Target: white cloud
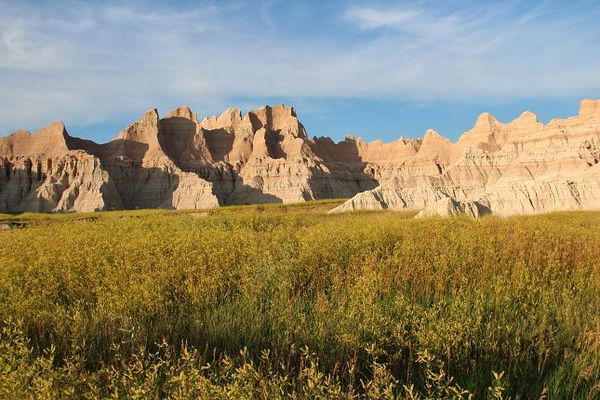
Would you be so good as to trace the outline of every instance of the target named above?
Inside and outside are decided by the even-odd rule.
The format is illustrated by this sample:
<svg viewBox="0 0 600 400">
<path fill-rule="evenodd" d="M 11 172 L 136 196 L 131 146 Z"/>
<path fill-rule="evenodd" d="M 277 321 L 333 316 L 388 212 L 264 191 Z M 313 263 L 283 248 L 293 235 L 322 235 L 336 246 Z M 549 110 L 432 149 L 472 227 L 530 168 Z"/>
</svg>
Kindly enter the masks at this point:
<svg viewBox="0 0 600 400">
<path fill-rule="evenodd" d="M 0 134 L 21 127 L 36 127 L 58 118 L 80 125 L 99 123 L 119 115 L 140 113 L 151 106 L 168 107 L 188 103 L 202 115 L 230 105 L 233 98 L 289 97 L 299 99 L 320 99 L 341 97 L 392 98 L 417 101 L 434 99 L 495 98 L 600 93 L 600 28 L 596 23 L 600 8 L 589 2 L 591 9 L 569 14 L 550 2 L 525 10 L 507 2 L 474 4 L 467 8 L 449 7 L 446 2 L 413 2 L 409 7 L 368 5 L 356 5 L 335 10 L 317 30 L 295 31 L 288 29 L 290 16 L 277 15 L 279 3 L 268 2 L 263 8 L 241 3 L 166 8 L 140 2 L 98 5 L 72 1 L 60 7 L 35 7 L 0 5 L 0 123 Z"/>
<path fill-rule="evenodd" d="M 18 18 L 12 19 L 0 14 L 0 68 L 16 68 L 30 70 L 53 68 L 59 68 L 65 65 L 62 55 L 63 51 L 60 42 L 48 43 L 44 38 L 42 34 L 36 30 L 37 21 Z"/>
<path fill-rule="evenodd" d="M 385 27 L 401 28 L 406 23 L 420 17 L 420 13 L 418 10 L 404 9 L 394 9 L 390 10 L 370 7 L 352 7 L 346 11 L 346 17 L 349 19 L 357 22 L 360 28 L 365 29 L 371 29 Z"/>
</svg>

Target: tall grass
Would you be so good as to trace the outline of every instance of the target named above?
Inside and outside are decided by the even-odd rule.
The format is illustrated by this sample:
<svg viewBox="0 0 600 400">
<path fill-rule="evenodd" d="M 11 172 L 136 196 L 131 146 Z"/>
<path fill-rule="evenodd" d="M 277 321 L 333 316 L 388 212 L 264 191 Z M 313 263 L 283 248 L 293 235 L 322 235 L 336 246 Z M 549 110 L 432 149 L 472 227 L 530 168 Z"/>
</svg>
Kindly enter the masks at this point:
<svg viewBox="0 0 600 400">
<path fill-rule="evenodd" d="M 600 212 L 561 213 L 530 217 L 467 219 L 408 219 L 409 214 L 374 212 L 326 216 L 317 205 L 313 212 L 297 207 L 244 207 L 212 211 L 206 215 L 171 213 L 99 213 L 95 219 L 54 218 L 51 224 L 36 223 L 22 230 L 0 233 L 0 320 L 4 329 L 0 339 L 0 387 L 17 398 L 40 391 L 55 397 L 158 397 L 251 398 L 469 398 L 538 398 L 545 388 L 551 399 L 592 399 L 600 395 Z"/>
</svg>

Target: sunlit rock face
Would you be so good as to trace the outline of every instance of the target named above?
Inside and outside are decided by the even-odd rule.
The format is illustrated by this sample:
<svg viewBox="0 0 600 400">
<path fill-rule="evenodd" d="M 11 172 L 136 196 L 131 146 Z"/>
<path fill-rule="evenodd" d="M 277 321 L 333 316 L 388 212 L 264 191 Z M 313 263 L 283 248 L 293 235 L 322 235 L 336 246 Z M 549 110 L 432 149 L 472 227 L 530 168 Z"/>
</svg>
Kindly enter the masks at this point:
<svg viewBox="0 0 600 400">
<path fill-rule="evenodd" d="M 456 143 L 451 143 L 434 132 L 427 132 L 417 153 L 400 166 L 394 165 L 379 172 L 379 187 L 358 194 L 331 212 L 340 212 L 361 209 L 424 209 L 421 215 L 446 215 L 462 209 L 467 214 L 477 216 L 472 204 L 485 205 L 489 212 L 498 215 L 527 214 L 563 210 L 600 209 L 600 100 L 582 100 L 578 116 L 565 119 L 556 119 L 544 126 L 533 113 L 527 111 L 510 123 L 501 123 L 488 113 L 481 114 L 474 127 L 462 135 Z"/>
<path fill-rule="evenodd" d="M 368 143 L 350 136 L 337 144 L 328 138 L 310 138 L 293 108 L 282 105 L 266 106 L 243 115 L 239 109 L 229 108 L 220 115 L 199 119 L 189 107 L 179 107 L 162 117 L 152 108 L 104 145 L 70 136 L 60 121 L 33 133 L 19 131 L 0 139 L 0 212 L 59 212 L 146 208 L 208 208 L 231 204 L 295 202 L 327 198 L 351 198 L 332 212 L 360 209 L 424 210 L 421 215 L 452 215 L 459 213 L 478 216 L 490 213 L 502 215 L 551 211 L 600 208 L 600 100 L 583 100 L 578 116 L 552 121 L 546 125 L 539 122 L 534 114 L 526 112 L 510 123 L 502 123 L 487 113 L 481 114 L 473 127 L 453 143 L 435 131 L 429 129 L 421 139 L 399 139 L 388 144 L 378 141 Z"/>
</svg>

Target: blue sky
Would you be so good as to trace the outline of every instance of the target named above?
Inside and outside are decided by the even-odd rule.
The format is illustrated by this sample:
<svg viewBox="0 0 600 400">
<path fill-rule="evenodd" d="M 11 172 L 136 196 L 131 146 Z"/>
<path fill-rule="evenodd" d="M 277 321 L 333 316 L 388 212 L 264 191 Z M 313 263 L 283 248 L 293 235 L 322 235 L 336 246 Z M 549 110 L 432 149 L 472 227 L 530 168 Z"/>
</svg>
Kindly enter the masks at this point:
<svg viewBox="0 0 600 400">
<path fill-rule="evenodd" d="M 420 136 L 430 127 L 453 139 L 471 127 L 479 113 L 487 110 L 506 122 L 528 109 L 536 113 L 542 121 L 576 114 L 580 98 L 600 98 L 600 4 L 597 0 L 561 1 L 276 1 L 158 1 L 102 2 L 59 1 L 45 2 L 0 0 L 0 135 L 22 128 L 33 130 L 55 120 L 64 120 L 71 134 L 103 142 L 111 139 L 118 131 L 150 108 L 157 107 L 162 114 L 185 103 L 201 116 L 217 114 L 230 105 L 246 111 L 267 104 L 293 104 L 311 136 L 330 136 L 339 141 L 349 133 L 369 140 Z"/>
</svg>

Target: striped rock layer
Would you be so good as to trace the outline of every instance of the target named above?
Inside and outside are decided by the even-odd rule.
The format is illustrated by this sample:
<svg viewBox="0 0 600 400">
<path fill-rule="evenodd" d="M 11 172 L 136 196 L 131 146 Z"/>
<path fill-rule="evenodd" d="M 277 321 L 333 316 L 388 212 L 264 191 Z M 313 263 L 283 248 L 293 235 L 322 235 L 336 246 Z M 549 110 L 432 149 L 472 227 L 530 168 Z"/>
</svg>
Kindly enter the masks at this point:
<svg viewBox="0 0 600 400">
<path fill-rule="evenodd" d="M 328 198 L 351 198 L 332 212 L 362 209 L 424 210 L 422 215 L 467 213 L 476 216 L 489 213 L 504 215 L 553 211 L 600 208 L 600 100 L 583 100 L 578 116 L 554 120 L 544 126 L 533 113 L 526 112 L 510 123 L 502 123 L 486 112 L 480 116 L 472 129 L 465 132 L 455 144 L 431 129 L 420 139 L 399 139 L 391 143 L 376 142 L 368 143 L 352 136 L 337 144 L 328 138 L 310 138 L 293 108 L 281 105 L 253 110 L 243 116 L 239 109 L 229 108 L 220 115 L 200 120 L 188 107 L 180 107 L 161 118 L 156 109 L 151 109 L 104 145 L 70 136 L 62 122 L 54 123 L 34 133 L 19 131 L 0 139 L 0 212 L 61 212 L 148 208 L 208 208 L 234 204 L 294 202 Z"/>
</svg>

